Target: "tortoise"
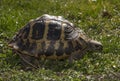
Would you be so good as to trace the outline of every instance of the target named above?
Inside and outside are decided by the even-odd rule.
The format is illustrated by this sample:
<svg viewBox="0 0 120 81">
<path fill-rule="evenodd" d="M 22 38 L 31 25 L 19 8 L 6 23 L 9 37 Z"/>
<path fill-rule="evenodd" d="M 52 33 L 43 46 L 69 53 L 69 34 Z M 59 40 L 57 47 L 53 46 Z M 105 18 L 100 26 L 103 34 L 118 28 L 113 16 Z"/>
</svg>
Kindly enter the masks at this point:
<svg viewBox="0 0 120 81">
<path fill-rule="evenodd" d="M 99 42 L 95 40 L 90 39 L 83 31 L 83 30 L 77 27 L 72 23 L 61 16 L 56 16 L 45 14 L 35 19 L 30 20 L 23 28 L 21 28 L 18 32 L 12 39 L 9 43 L 9 45 L 20 57 L 25 63 L 34 67 L 36 67 L 37 63 L 40 59 L 52 59 L 56 60 L 65 59 L 69 59 L 70 62 L 72 62 L 75 57 L 80 57 L 84 55 L 87 51 L 100 51 L 103 49 L 103 45 Z"/>
</svg>

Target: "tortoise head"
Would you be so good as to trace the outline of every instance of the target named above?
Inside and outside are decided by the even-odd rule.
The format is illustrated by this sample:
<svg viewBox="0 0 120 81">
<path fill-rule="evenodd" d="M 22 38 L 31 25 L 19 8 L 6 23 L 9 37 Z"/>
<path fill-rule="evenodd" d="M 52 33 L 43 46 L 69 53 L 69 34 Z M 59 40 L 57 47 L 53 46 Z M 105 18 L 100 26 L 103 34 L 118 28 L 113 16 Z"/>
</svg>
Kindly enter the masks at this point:
<svg viewBox="0 0 120 81">
<path fill-rule="evenodd" d="M 90 40 L 88 43 L 88 47 L 89 51 L 102 51 L 103 49 L 103 45 L 99 42 L 94 40 Z"/>
</svg>

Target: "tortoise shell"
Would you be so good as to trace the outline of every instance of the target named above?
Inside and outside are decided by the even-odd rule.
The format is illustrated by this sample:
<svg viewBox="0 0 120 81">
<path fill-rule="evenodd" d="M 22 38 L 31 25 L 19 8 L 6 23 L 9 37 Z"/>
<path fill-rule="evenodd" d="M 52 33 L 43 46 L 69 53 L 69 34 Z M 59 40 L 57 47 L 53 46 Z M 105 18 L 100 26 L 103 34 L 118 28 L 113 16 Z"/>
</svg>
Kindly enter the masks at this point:
<svg viewBox="0 0 120 81">
<path fill-rule="evenodd" d="M 79 28 L 76 27 L 69 21 L 60 16 L 54 16 L 45 14 L 40 17 L 37 18 L 29 21 L 24 27 L 19 30 L 19 31 L 13 38 L 9 43 L 9 47 L 10 46 L 17 52 L 31 56 L 33 56 L 37 58 L 42 58 L 57 59 L 61 59 L 71 57 L 71 56 L 76 54 L 81 55 L 87 51 L 88 50 L 93 50 L 91 51 L 97 50 L 101 50 L 102 48 L 102 44 L 99 42 L 92 40 L 86 36 L 84 32 Z"/>
</svg>

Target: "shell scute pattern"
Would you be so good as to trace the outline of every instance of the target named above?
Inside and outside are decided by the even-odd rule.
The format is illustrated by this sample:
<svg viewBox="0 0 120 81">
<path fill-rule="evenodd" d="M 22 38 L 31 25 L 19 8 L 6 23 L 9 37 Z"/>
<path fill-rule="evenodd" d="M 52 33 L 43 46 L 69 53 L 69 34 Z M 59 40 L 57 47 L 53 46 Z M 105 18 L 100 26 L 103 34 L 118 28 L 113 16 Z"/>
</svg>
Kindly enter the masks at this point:
<svg viewBox="0 0 120 81">
<path fill-rule="evenodd" d="M 45 52 L 44 52 L 46 57 L 49 56 L 53 55 L 54 53 L 55 48 L 54 47 L 54 43 L 51 41 L 47 48 Z"/>
<path fill-rule="evenodd" d="M 45 22 L 38 22 L 34 24 L 32 28 L 32 38 L 31 39 L 39 40 L 43 38 L 44 33 L 45 29 Z"/>
<path fill-rule="evenodd" d="M 99 42 L 89 39 L 85 34 L 80 28 L 76 28 L 72 23 L 60 16 L 54 16 L 45 14 L 45 15 L 42 16 L 37 18 L 37 19 L 32 20 L 22 28 L 20 30 L 13 38 L 9 43 L 9 46 L 13 48 L 15 51 L 20 53 L 20 57 L 22 54 L 26 54 L 26 55 L 35 57 L 40 58 L 60 59 L 67 58 L 71 56 L 72 55 L 76 54 L 81 55 L 88 51 L 89 50 L 93 50 L 91 51 L 97 50 L 101 50 L 102 48 L 102 44 Z M 99 46 L 99 48 L 94 46 Z M 23 59 L 27 60 L 26 58 Z"/>
<path fill-rule="evenodd" d="M 55 22 L 50 22 L 48 26 L 49 27 L 47 37 L 48 40 L 59 40 L 61 35 L 61 30 L 62 32 L 61 27 L 61 23 L 57 23 L 57 21 L 53 21 Z"/>
<path fill-rule="evenodd" d="M 74 52 L 74 48 L 72 42 L 70 41 L 68 41 L 68 46 L 69 47 L 65 48 L 65 52 L 68 56 L 69 55 L 73 52 Z"/>
<path fill-rule="evenodd" d="M 56 55 L 58 56 L 62 56 L 64 53 L 64 43 L 63 42 L 59 42 L 59 47 L 60 48 L 56 49 Z"/>
<path fill-rule="evenodd" d="M 77 42 L 76 40 L 76 44 L 75 49 L 73 46 L 72 42 L 70 41 L 73 40 L 78 37 L 78 32 L 74 30 L 74 27 L 72 23 L 71 25 L 71 23 L 60 16 L 59 17 L 44 15 L 42 17 L 38 18 L 35 20 L 30 21 L 28 24 L 19 31 L 18 36 L 16 36 L 16 39 L 18 39 L 18 41 L 15 41 L 19 49 L 17 50 L 23 51 L 23 50 L 27 52 L 26 53 L 30 54 L 29 53 L 34 55 L 34 53 L 40 54 L 37 56 L 44 55 L 46 57 L 47 57 L 51 56 L 55 54 L 59 59 L 59 56 L 62 56 L 66 54 L 67 56 L 73 53 L 71 52 L 74 52 L 74 49 L 76 50 L 78 50 L 80 47 L 82 50 L 82 45 L 80 46 Z M 58 46 L 56 48 L 56 42 Z"/>
</svg>

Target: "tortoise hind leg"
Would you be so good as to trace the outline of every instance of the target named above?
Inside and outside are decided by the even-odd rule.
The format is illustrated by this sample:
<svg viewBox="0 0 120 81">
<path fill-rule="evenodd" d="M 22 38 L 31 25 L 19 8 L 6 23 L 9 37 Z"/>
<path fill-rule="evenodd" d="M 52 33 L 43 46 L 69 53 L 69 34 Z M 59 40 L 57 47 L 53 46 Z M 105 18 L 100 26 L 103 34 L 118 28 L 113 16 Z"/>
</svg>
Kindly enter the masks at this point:
<svg viewBox="0 0 120 81">
<path fill-rule="evenodd" d="M 16 53 L 20 56 L 21 60 L 22 65 L 23 63 L 23 68 L 28 69 L 26 70 L 34 68 L 36 69 L 39 68 L 39 63 L 38 59 L 32 56 L 31 56 L 24 54 L 23 54 L 19 52 Z"/>
<path fill-rule="evenodd" d="M 31 62 L 33 58 L 32 58 L 29 56 L 23 55 L 19 55 L 22 61 L 21 61 L 24 67 L 25 66 L 27 68 L 33 68 L 31 67 L 36 68 L 38 67 L 36 66 L 32 63 Z"/>
</svg>

